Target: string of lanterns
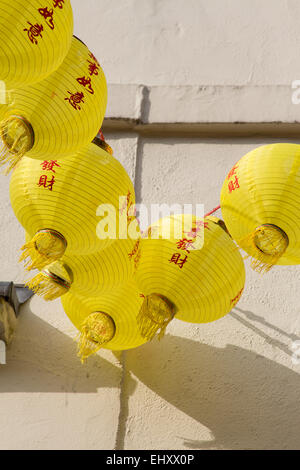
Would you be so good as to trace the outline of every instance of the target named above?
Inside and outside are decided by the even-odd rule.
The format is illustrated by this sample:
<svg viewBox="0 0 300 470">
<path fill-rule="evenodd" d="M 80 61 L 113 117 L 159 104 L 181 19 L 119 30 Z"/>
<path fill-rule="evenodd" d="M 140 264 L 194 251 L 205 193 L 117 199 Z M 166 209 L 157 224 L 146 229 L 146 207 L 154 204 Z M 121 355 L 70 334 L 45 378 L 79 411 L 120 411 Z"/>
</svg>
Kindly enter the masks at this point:
<svg viewBox="0 0 300 470">
<path fill-rule="evenodd" d="M 163 218 L 141 233 L 134 212 L 135 194 L 132 182 L 101 134 L 94 138 L 103 122 L 107 101 L 107 87 L 104 73 L 97 59 L 84 43 L 73 35 L 73 18 L 70 0 L 27 0 L 26 15 L 19 15 L 17 2 L 0 1 L 0 44 L 3 54 L 0 64 L 0 79 L 6 85 L 5 102 L 0 105 L 0 133 L 1 139 L 0 164 L 6 166 L 6 173 L 13 169 L 10 184 L 11 205 L 18 220 L 27 234 L 20 259 L 28 271 L 39 270 L 26 283 L 31 289 L 46 300 L 61 299 L 64 310 L 79 332 L 78 353 L 83 362 L 102 347 L 114 350 L 134 348 L 164 334 L 167 326 L 174 318 L 191 323 L 212 322 L 226 315 L 240 300 L 245 284 L 245 267 L 239 248 L 243 249 L 251 259 L 252 268 L 261 272 L 267 271 L 275 264 L 300 264 L 300 145 L 278 144 L 263 146 L 248 153 L 230 171 L 226 177 L 221 191 L 221 207 L 224 221 L 212 216 L 213 210 L 202 219 L 191 215 L 175 215 Z M 112 214 L 123 215 L 127 229 L 134 227 L 135 237 L 99 237 L 100 206 L 113 208 Z M 106 216 L 106 224 L 113 218 L 119 234 L 120 217 Z M 122 196 L 127 204 L 120 208 L 119 202 Z M 167 229 L 170 235 L 164 236 Z"/>
</svg>

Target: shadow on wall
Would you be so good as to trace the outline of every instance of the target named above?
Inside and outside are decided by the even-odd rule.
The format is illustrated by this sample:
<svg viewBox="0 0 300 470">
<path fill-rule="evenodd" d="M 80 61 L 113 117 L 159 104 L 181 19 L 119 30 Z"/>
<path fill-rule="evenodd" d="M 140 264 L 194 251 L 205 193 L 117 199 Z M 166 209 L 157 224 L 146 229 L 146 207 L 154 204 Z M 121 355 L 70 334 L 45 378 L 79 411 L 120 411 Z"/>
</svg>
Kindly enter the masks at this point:
<svg viewBox="0 0 300 470">
<path fill-rule="evenodd" d="M 293 334 L 289 334 L 280 328 L 273 325 L 263 318 L 250 311 L 244 310 L 240 308 L 237 307 L 229 314 L 234 318 L 240 322 L 240 323 L 249 328 L 255 333 L 263 338 L 270 344 L 276 347 L 281 350 L 286 354 L 292 357 L 293 353 L 290 348 L 283 342 L 277 339 L 272 338 L 268 335 L 261 329 L 257 326 L 250 322 L 254 322 L 270 329 L 275 333 L 279 334 L 287 339 L 291 342 L 299 341 L 300 339 L 297 335 Z M 244 315 L 242 317 L 235 312 L 236 311 Z"/>
<path fill-rule="evenodd" d="M 149 343 L 126 354 L 126 381 L 122 399 L 123 411 L 119 440 L 120 446 L 124 444 L 127 417 L 129 413 L 128 400 L 135 390 L 137 378 L 167 402 L 208 428 L 214 437 L 211 441 L 190 440 L 180 434 L 180 421 L 174 439 L 182 438 L 183 446 L 189 449 L 222 448 L 238 449 L 283 448 L 295 449 L 300 447 L 300 413 L 299 402 L 300 376 L 286 367 L 255 353 L 237 346 L 228 345 L 224 348 L 218 348 L 192 340 L 166 335 L 163 341 Z M 84 368 L 76 356 L 76 345 L 73 340 L 33 314 L 28 307 L 21 314 L 17 334 L 8 355 L 8 365 L 0 367 L 0 392 L 87 393 L 96 393 L 99 388 L 114 388 L 120 386 L 122 373 L 119 363 L 119 356 L 111 363 L 99 355 L 90 359 Z M 253 321 L 264 323 L 263 319 L 252 317 Z M 241 311 L 244 316 L 251 317 L 251 312 Z M 274 342 L 275 347 L 284 346 Z"/>
<path fill-rule="evenodd" d="M 212 441 L 202 441 L 186 439 L 180 433 L 180 425 L 175 439 L 181 438 L 185 447 L 191 449 L 220 448 L 235 449 L 266 449 L 285 448 L 296 449 L 300 447 L 300 413 L 299 402 L 300 378 L 298 374 L 289 369 L 255 353 L 233 345 L 228 345 L 224 348 L 218 348 L 187 339 L 167 335 L 161 343 L 155 342 L 140 349 L 127 354 L 127 368 L 142 382 L 167 402 L 208 428 L 214 437 Z"/>
<path fill-rule="evenodd" d="M 111 356 L 116 365 L 98 356 L 90 358 L 86 365 L 82 366 L 76 354 L 76 344 L 72 339 L 33 314 L 28 306 L 21 313 L 17 330 L 12 346 L 7 352 L 7 365 L 0 366 L 0 393 L 7 392 L 11 393 L 15 392 L 74 393 L 97 393 L 98 388 L 119 388 L 122 371 L 117 357 Z"/>
</svg>

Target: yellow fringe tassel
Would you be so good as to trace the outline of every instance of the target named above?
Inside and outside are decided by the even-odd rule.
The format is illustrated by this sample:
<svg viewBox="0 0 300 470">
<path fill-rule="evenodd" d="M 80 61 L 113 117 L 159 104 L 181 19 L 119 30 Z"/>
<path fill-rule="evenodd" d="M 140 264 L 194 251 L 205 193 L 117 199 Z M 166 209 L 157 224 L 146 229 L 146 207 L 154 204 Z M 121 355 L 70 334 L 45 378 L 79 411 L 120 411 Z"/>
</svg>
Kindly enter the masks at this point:
<svg viewBox="0 0 300 470">
<path fill-rule="evenodd" d="M 265 224 L 256 228 L 255 231 L 237 242 L 240 247 L 249 254 L 244 259 L 252 258 L 251 263 L 252 269 L 260 273 L 266 273 L 275 265 L 286 250 L 289 242 L 286 234 L 277 226 L 269 224 Z"/>
<path fill-rule="evenodd" d="M 63 236 L 52 230 L 42 230 L 35 235 L 31 241 L 23 245 L 21 249 L 23 252 L 19 260 L 19 262 L 25 261 L 25 268 L 29 271 L 33 269 L 37 269 L 41 270 L 48 265 L 62 257 L 66 249 L 67 244 Z"/>
<path fill-rule="evenodd" d="M 105 344 L 112 340 L 115 334 L 116 329 L 115 324 L 113 320 L 108 314 L 101 312 L 96 312 L 89 315 L 82 324 L 81 333 L 77 339 L 78 341 L 78 355 L 81 359 L 82 364 L 91 356 L 96 354 L 102 347 Z"/>
<path fill-rule="evenodd" d="M 41 271 L 43 272 L 38 273 L 35 277 L 28 281 L 25 285 L 30 289 L 36 294 L 42 297 L 47 301 L 52 301 L 62 296 L 67 293 L 70 288 L 71 283 L 67 281 L 58 277 L 52 273 L 45 271 Z"/>
<path fill-rule="evenodd" d="M 28 151 L 32 148 L 34 141 L 34 136 L 32 127 L 26 120 L 18 116 L 13 116 L 0 124 L 0 136 L 2 140 L 2 148 L 0 152 L 0 166 L 9 165 L 3 173 L 7 174 L 14 168 L 25 154 Z"/>
<path fill-rule="evenodd" d="M 153 294 L 146 296 L 141 308 L 137 317 L 137 322 L 138 326 L 141 336 L 149 341 L 153 339 L 160 329 L 158 336 L 159 341 L 164 335 L 167 327 L 174 317 L 175 313 L 175 309 L 169 300 L 158 294 Z"/>
</svg>

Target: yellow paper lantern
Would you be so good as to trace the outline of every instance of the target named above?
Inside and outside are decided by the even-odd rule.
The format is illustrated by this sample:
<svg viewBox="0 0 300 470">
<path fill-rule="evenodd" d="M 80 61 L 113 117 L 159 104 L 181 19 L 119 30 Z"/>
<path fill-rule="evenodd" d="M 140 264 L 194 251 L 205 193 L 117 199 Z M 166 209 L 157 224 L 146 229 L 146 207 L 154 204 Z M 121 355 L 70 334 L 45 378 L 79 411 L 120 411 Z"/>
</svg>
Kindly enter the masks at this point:
<svg viewBox="0 0 300 470">
<path fill-rule="evenodd" d="M 216 218 L 198 219 L 191 215 L 165 217 L 150 227 L 150 235 L 142 241 L 140 263 L 135 277 L 138 286 L 145 295 L 145 300 L 138 316 L 139 327 L 142 335 L 148 339 L 152 339 L 159 330 L 162 337 L 168 324 L 174 317 L 180 320 L 193 323 L 203 323 L 215 321 L 228 313 L 236 304 L 241 296 L 245 281 L 245 272 L 243 260 L 235 244 Z M 171 230 L 168 235 L 168 229 L 170 224 Z M 185 224 L 182 228 L 182 220 Z"/>
<path fill-rule="evenodd" d="M 64 255 L 80 255 L 96 253 L 112 244 L 120 235 L 121 229 L 125 229 L 126 235 L 127 224 L 136 224 L 135 218 L 130 215 L 130 208 L 134 208 L 135 194 L 131 180 L 120 162 L 100 147 L 92 143 L 73 156 L 68 156 L 60 160 L 41 161 L 24 157 L 12 174 L 10 188 L 11 204 L 16 216 L 21 224 L 33 239 L 23 247 L 23 254 L 21 258 L 28 260 L 27 265 L 28 270 L 35 268 L 41 269 L 59 259 Z"/>
<path fill-rule="evenodd" d="M 136 316 L 143 302 L 139 291 L 134 283 L 130 283 L 108 294 L 96 297 L 85 297 L 69 293 L 62 297 L 62 304 L 67 315 L 81 334 L 79 341 L 79 355 L 83 362 L 90 356 L 94 354 L 102 347 L 113 350 L 125 350 L 134 348 L 143 344 L 147 341 L 141 337 L 136 322 Z"/>
<path fill-rule="evenodd" d="M 275 264 L 287 265 L 300 264 L 300 145 L 290 144 L 273 144 L 259 147 L 245 155 L 231 170 L 224 181 L 221 193 L 221 205 L 223 217 L 230 234 L 252 259 L 252 267 L 259 272 L 267 271 Z"/>
<path fill-rule="evenodd" d="M 78 38 L 73 37 L 70 50 L 62 64 L 56 71 L 42 81 L 30 86 L 23 87 L 12 91 L 5 113 L 0 124 L 0 132 L 3 144 L 0 153 L 0 163 L 9 165 L 9 169 L 15 166 L 25 153 L 27 157 L 38 159 L 56 159 L 73 154 L 92 141 L 102 124 L 104 117 L 107 101 L 107 86 L 105 77 L 100 65 L 97 60 L 85 45 Z"/>
<path fill-rule="evenodd" d="M 26 0 L 26 2 L 19 0 L 0 0 L 0 79 L 5 85 L 7 90 L 34 83 L 43 79 L 58 68 L 64 59 L 70 47 L 73 31 L 73 15 L 70 0 Z"/>
<path fill-rule="evenodd" d="M 81 295 L 93 296 L 97 296 L 117 288 L 128 282 L 133 276 L 138 265 L 141 253 L 140 245 L 141 241 L 128 239 L 129 240 L 117 240 L 106 249 L 98 253 L 84 256 L 66 255 L 59 261 L 54 262 L 45 268 L 25 284 L 38 295 L 42 296 L 46 300 L 53 300 L 69 292 Z"/>
</svg>

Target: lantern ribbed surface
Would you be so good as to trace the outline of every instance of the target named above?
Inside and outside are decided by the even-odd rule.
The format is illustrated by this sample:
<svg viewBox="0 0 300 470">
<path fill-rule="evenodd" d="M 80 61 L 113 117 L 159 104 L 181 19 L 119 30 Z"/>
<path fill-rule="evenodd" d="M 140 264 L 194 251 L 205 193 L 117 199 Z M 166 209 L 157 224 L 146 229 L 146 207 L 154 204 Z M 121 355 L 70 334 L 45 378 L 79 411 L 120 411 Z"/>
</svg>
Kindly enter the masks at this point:
<svg viewBox="0 0 300 470">
<path fill-rule="evenodd" d="M 224 182 L 221 193 L 221 205 L 223 217 L 230 234 L 239 245 L 243 249 L 253 258 L 252 267 L 259 271 L 265 271 L 271 268 L 273 264 L 286 265 L 300 264 L 300 144 L 280 144 L 263 145 L 246 154 L 230 171 Z"/>
<path fill-rule="evenodd" d="M 104 150 L 94 144 L 90 144 L 75 155 L 66 157 L 62 159 L 42 162 L 37 160 L 24 157 L 12 174 L 10 185 L 11 204 L 17 218 L 26 231 L 31 237 L 35 237 L 34 243 L 29 250 L 33 266 L 40 269 L 60 258 L 64 254 L 57 249 L 63 248 L 62 241 L 66 243 L 65 255 L 78 255 L 95 253 L 107 247 L 117 240 L 115 238 L 99 239 L 98 225 L 102 219 L 98 213 L 99 207 L 103 204 L 110 204 L 113 210 L 107 221 L 116 227 L 116 236 L 118 237 L 120 206 L 119 197 L 127 198 L 134 205 L 135 195 L 131 180 L 120 162 Z M 49 237 L 49 231 L 53 241 L 53 253 L 57 255 L 39 259 L 33 260 L 32 254 L 39 242 L 40 237 Z M 125 224 L 130 220 L 124 212 Z"/>
<path fill-rule="evenodd" d="M 45 79 L 33 85 L 13 90 L 10 94 L 10 98 L 0 124 L 0 131 L 3 143 L 0 155 L 3 164 L 8 164 L 13 168 L 25 152 L 27 157 L 39 159 L 56 158 L 62 158 L 78 151 L 84 146 L 91 142 L 101 126 L 103 121 L 107 102 L 107 84 L 102 68 L 87 47 L 77 38 L 73 37 L 70 50 L 62 64 L 57 70 Z M 14 121 L 23 126 L 23 134 L 31 132 L 33 137 L 30 141 L 32 145 L 29 149 L 29 138 L 20 148 L 20 138 L 15 129 Z"/>
<path fill-rule="evenodd" d="M 66 255 L 61 258 L 61 261 L 57 261 L 46 267 L 42 272 L 35 275 L 26 285 L 37 293 L 42 296 L 47 300 L 53 300 L 69 292 L 81 295 L 96 296 L 110 291 L 119 287 L 128 282 L 133 276 L 137 267 L 141 253 L 140 246 L 140 240 L 117 240 L 106 249 L 92 255 L 79 256 L 73 255 Z M 31 238 L 26 236 L 28 242 Z"/>
<path fill-rule="evenodd" d="M 113 319 L 116 329 L 114 337 L 102 347 L 113 350 L 125 350 L 137 347 L 147 342 L 140 334 L 136 322 L 136 317 L 142 305 L 143 301 L 139 291 L 134 283 L 130 282 L 122 287 L 102 296 L 93 297 L 81 296 L 70 293 L 64 295 L 61 299 L 65 312 L 77 329 L 81 331 L 83 325 L 87 317 L 95 312 L 102 312 L 107 314 Z"/>
<path fill-rule="evenodd" d="M 138 286 L 146 296 L 147 303 L 147 296 L 159 295 L 165 303 L 166 321 L 172 319 L 172 313 L 177 319 L 194 323 L 204 323 L 214 321 L 224 316 L 235 306 L 241 295 L 245 282 L 245 272 L 243 260 L 236 246 L 230 237 L 218 223 L 218 219 L 208 217 L 204 219 L 198 219 L 191 215 L 184 215 L 184 219 L 187 224 L 181 231 L 181 216 L 166 217 L 151 226 L 150 230 L 152 238 L 142 240 L 140 263 L 135 277 Z M 160 238 L 169 223 L 171 227 L 171 236 L 167 239 Z M 142 328 L 143 318 L 138 317 Z M 149 339 L 154 336 L 149 333 Z M 176 227 L 176 234 L 172 231 Z M 147 315 L 143 315 L 145 322 Z M 150 311 L 149 317 L 153 316 Z"/>
<path fill-rule="evenodd" d="M 69 50 L 73 32 L 73 15 L 70 0 L 0 0 L 0 80 L 4 82 L 7 90 L 24 86 L 42 80 L 57 69 L 61 64 Z"/>
</svg>

